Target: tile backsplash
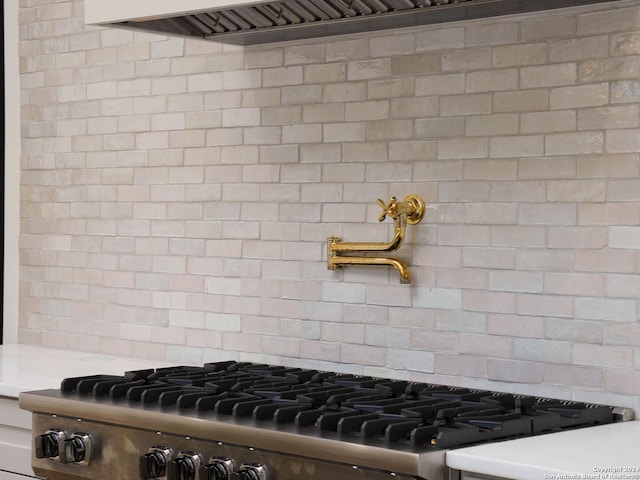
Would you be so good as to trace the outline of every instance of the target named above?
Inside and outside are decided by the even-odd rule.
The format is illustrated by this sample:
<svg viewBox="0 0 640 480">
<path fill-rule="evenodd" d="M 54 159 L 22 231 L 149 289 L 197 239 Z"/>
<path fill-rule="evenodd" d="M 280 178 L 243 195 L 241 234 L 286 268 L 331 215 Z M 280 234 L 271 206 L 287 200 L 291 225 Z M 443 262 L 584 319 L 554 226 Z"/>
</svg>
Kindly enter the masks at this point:
<svg viewBox="0 0 640 480">
<path fill-rule="evenodd" d="M 640 390 L 640 1 L 630 0 L 530 14 L 282 44 L 244 47 L 84 25 L 82 0 L 20 0 L 21 126 L 22 130 L 19 342 L 190 363 L 228 358 L 289 364 L 636 406 Z M 382 267 L 349 267 L 333 272 L 326 269 L 326 238 L 335 235 L 347 241 L 388 241 L 392 222 L 379 223 L 376 199 L 421 194 L 427 205 L 425 220 L 409 228 L 400 255 L 410 263 L 413 285 L 400 285 L 395 270 Z"/>
</svg>

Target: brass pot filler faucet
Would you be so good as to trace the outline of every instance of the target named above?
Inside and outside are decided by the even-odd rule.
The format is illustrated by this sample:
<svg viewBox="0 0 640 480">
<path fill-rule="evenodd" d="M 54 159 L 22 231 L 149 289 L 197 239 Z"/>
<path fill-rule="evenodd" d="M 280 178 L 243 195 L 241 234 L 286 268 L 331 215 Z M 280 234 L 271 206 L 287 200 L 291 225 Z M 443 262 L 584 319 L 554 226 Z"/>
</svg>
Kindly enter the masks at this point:
<svg viewBox="0 0 640 480">
<path fill-rule="evenodd" d="M 414 225 L 419 223 L 424 216 L 425 206 L 423 199 L 415 194 L 409 194 L 403 201 L 398 202 L 396 197 L 392 197 L 387 205 L 379 198 L 376 203 L 383 209 L 378 219 L 381 223 L 388 215 L 394 219 L 394 237 L 389 243 L 377 242 L 342 242 L 338 237 L 329 237 L 327 241 L 327 268 L 333 270 L 346 265 L 385 265 L 394 267 L 400 273 L 400 283 L 405 284 L 410 283 L 410 276 L 408 266 L 404 260 L 394 257 L 374 255 L 381 252 L 394 252 L 402 245 L 404 239 L 406 224 Z"/>
</svg>

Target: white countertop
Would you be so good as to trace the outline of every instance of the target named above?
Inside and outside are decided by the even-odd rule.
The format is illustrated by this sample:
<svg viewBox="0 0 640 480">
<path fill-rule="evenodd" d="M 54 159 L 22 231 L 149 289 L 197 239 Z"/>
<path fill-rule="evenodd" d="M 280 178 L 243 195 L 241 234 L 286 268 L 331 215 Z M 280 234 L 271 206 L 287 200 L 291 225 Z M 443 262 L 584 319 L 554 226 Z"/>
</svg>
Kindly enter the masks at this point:
<svg viewBox="0 0 640 480">
<path fill-rule="evenodd" d="M 550 480 L 573 479 L 623 480 L 640 479 L 640 457 L 638 450 L 640 435 L 640 421 L 629 421 L 537 436 L 447 451 L 447 465 L 452 468 L 483 474 L 519 480 Z"/>
<path fill-rule="evenodd" d="M 62 350 L 32 346 L 11 344 L 0 346 L 0 396 L 17 398 L 20 392 L 24 391 L 54 388 L 59 388 L 62 378 L 99 374 L 109 374 L 122 375 L 125 371 L 139 369 L 164 367 L 172 364 L 160 361 L 76 351 Z"/>
</svg>

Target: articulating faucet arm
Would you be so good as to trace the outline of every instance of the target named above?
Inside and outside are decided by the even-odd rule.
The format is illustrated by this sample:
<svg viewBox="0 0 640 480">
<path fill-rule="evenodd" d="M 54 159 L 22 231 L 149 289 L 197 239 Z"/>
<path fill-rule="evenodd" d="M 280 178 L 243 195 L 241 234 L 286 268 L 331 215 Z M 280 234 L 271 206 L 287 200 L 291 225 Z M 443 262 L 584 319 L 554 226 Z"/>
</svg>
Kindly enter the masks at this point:
<svg viewBox="0 0 640 480">
<path fill-rule="evenodd" d="M 420 222 L 424 216 L 425 206 L 423 201 L 418 195 L 409 195 L 401 203 L 393 196 L 387 205 L 379 198 L 376 203 L 383 209 L 378 219 L 381 223 L 389 214 L 394 220 L 394 235 L 391 241 L 387 243 L 381 242 L 342 242 L 338 237 L 329 237 L 327 244 L 328 269 L 333 270 L 345 265 L 389 265 L 399 271 L 401 283 L 410 283 L 410 278 L 407 264 L 399 258 L 372 256 L 371 254 L 396 251 L 403 243 L 407 223 L 416 224 Z"/>
</svg>

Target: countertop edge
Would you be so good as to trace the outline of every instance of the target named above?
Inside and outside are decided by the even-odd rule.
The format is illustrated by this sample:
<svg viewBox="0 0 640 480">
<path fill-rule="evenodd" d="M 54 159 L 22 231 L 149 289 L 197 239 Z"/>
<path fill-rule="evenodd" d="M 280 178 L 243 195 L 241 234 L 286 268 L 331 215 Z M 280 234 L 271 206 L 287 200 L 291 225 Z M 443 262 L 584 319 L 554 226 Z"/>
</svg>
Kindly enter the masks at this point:
<svg viewBox="0 0 640 480">
<path fill-rule="evenodd" d="M 640 421 L 635 420 L 554 433 L 532 437 L 451 450 L 447 452 L 446 463 L 451 468 L 480 474 L 519 480 L 572 479 L 625 480 L 640 479 L 640 459 L 637 454 L 637 445 L 640 438 Z"/>
<path fill-rule="evenodd" d="M 174 365 L 165 361 L 70 350 L 65 350 L 18 344 L 0 345 L 0 396 L 10 398 L 18 398 L 21 392 L 54 388 L 59 388 L 61 381 L 65 378 L 97 374 L 120 375 L 129 370 L 156 368 Z"/>
</svg>

